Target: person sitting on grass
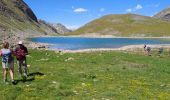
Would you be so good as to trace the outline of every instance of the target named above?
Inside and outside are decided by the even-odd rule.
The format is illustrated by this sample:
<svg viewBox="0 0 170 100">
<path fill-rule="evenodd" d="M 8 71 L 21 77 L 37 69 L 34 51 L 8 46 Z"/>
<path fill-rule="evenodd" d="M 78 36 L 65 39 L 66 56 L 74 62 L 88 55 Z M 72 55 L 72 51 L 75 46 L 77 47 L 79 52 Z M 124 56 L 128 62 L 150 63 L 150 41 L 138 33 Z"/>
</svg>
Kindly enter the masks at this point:
<svg viewBox="0 0 170 100">
<path fill-rule="evenodd" d="M 19 42 L 14 52 L 15 52 L 15 55 L 17 60 L 18 70 L 20 75 L 25 79 L 27 78 L 27 66 L 26 55 L 28 55 L 28 51 L 26 47 L 23 45 L 22 41 L 19 41 Z"/>
<path fill-rule="evenodd" d="M 10 73 L 10 75 L 12 83 L 15 84 L 16 82 L 14 79 L 14 60 L 12 54 L 13 54 L 12 50 L 9 49 L 9 43 L 8 42 L 4 42 L 3 47 L 4 48 L 0 50 L 0 56 L 2 56 L 2 60 L 3 74 L 4 83 L 7 84 L 8 84 L 7 78 L 8 70 Z"/>
</svg>

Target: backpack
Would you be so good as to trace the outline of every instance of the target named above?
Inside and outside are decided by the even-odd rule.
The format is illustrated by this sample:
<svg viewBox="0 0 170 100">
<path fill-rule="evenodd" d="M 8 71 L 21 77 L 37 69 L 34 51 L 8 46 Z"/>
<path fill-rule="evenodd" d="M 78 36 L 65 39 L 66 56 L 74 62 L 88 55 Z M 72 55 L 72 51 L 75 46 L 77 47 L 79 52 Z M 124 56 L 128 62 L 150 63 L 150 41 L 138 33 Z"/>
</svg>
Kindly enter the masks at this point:
<svg viewBox="0 0 170 100">
<path fill-rule="evenodd" d="M 159 52 L 162 53 L 163 52 L 163 48 L 159 48 Z"/>
<path fill-rule="evenodd" d="M 16 50 L 16 58 L 19 59 L 23 59 L 25 56 L 25 51 L 22 49 L 20 48 Z"/>
<path fill-rule="evenodd" d="M 147 51 L 150 52 L 151 51 L 151 47 L 147 47 Z"/>
</svg>

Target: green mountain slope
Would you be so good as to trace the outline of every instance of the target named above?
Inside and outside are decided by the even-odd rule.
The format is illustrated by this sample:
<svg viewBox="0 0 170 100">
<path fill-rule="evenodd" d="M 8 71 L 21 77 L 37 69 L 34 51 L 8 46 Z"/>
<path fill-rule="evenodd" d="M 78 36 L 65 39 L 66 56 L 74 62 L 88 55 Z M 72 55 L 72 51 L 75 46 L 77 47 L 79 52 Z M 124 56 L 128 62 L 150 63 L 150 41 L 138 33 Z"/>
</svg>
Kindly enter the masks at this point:
<svg viewBox="0 0 170 100">
<path fill-rule="evenodd" d="M 122 36 L 170 36 L 170 31 L 169 26 L 170 28 L 170 23 L 168 22 L 153 18 L 139 15 L 131 14 L 124 14 L 120 15 L 108 15 L 93 21 L 89 23 L 75 31 L 68 34 L 75 35 L 88 35 L 92 34 L 99 35 L 105 35 Z"/>
</svg>

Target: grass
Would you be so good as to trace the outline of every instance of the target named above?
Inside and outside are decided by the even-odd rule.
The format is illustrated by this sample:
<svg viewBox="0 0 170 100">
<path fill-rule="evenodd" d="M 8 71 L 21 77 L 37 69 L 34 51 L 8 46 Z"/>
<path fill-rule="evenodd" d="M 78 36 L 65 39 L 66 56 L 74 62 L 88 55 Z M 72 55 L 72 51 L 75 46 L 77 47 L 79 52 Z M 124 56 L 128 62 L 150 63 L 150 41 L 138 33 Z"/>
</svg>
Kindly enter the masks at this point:
<svg viewBox="0 0 170 100">
<path fill-rule="evenodd" d="M 156 37 L 163 36 L 169 36 L 170 31 L 169 26 L 170 28 L 170 22 L 164 21 L 157 19 L 149 17 L 132 14 L 126 14 L 122 15 L 108 15 L 95 20 L 89 23 L 82 27 L 77 30 L 67 34 L 70 35 L 78 35 L 85 34 L 96 33 L 100 35 L 107 35 L 122 36 L 126 36 L 124 37 L 131 36 L 158 36 Z"/>
<path fill-rule="evenodd" d="M 17 67 L 15 65 L 15 76 L 17 81 L 18 79 L 18 84 L 14 86 L 13 84 L 6 85 L 0 82 L 0 94 L 1 100 L 38 100 L 169 100 L 170 98 L 170 61 L 169 63 L 170 58 L 167 56 L 167 52 L 160 57 L 153 56 L 149 57 L 144 55 L 140 53 L 118 52 L 110 52 L 112 51 L 104 52 L 82 53 L 73 54 L 67 53 L 56 53 L 52 51 L 48 51 L 40 50 L 42 51 L 34 50 L 30 50 L 30 56 L 28 56 L 28 65 L 30 65 L 29 70 L 30 74 L 26 82 L 22 82 L 21 78 L 18 75 L 17 71 Z M 2 77 L 2 69 L 1 71 L 0 77 Z"/>
</svg>

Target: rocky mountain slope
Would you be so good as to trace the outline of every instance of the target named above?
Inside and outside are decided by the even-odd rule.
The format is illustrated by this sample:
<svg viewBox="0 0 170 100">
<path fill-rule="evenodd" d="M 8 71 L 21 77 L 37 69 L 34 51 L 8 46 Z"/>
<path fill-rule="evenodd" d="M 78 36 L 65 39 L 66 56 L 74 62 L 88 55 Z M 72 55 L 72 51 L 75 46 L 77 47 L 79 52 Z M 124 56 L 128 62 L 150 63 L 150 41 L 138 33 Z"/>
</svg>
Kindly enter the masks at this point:
<svg viewBox="0 0 170 100">
<path fill-rule="evenodd" d="M 152 17 L 159 19 L 166 20 L 170 21 L 170 8 L 169 8 L 162 10 L 162 11 Z"/>
<path fill-rule="evenodd" d="M 70 32 L 72 31 L 68 29 L 63 25 L 59 23 L 57 24 L 52 24 L 52 25 L 56 30 L 57 28 L 57 32 L 61 34 L 65 34 Z"/>
<path fill-rule="evenodd" d="M 15 41 L 22 40 L 28 37 L 36 36 L 49 35 L 55 35 L 60 34 L 60 33 L 61 32 L 57 30 L 57 28 L 49 24 L 46 24 L 38 20 L 36 16 L 29 6 L 22 0 L 0 0 L 0 41 L 4 41 L 6 40 L 11 41 L 9 40 Z M 61 35 L 62 34 L 64 33 L 62 31 Z M 65 30 L 66 30 L 67 29 L 62 29 Z M 65 31 L 64 32 L 65 33 Z"/>
<path fill-rule="evenodd" d="M 170 28 L 170 24 L 169 22 L 158 19 L 152 18 L 150 17 L 133 14 L 124 14 L 116 15 L 112 14 L 114 15 L 107 15 L 98 19 L 95 20 L 89 23 L 75 31 L 68 34 L 75 35 L 96 35 L 104 35 L 121 36 L 129 36 L 136 37 L 157 36 L 170 36 L 170 31 L 169 26 Z"/>
<path fill-rule="evenodd" d="M 64 25 L 60 24 L 61 23 L 55 24 L 49 23 L 43 20 L 40 20 L 38 21 L 41 27 L 46 28 L 46 32 L 47 30 L 48 34 L 53 33 L 62 34 L 62 35 L 66 33 L 71 32 L 71 30 L 67 29 Z"/>
<path fill-rule="evenodd" d="M 18 20 L 22 22 L 23 21 L 28 20 L 37 22 L 37 18 L 33 12 L 28 6 L 28 5 L 21 0 L 1 0 L 0 3 L 0 14 L 3 15 L 8 18 L 12 18 Z"/>
</svg>

